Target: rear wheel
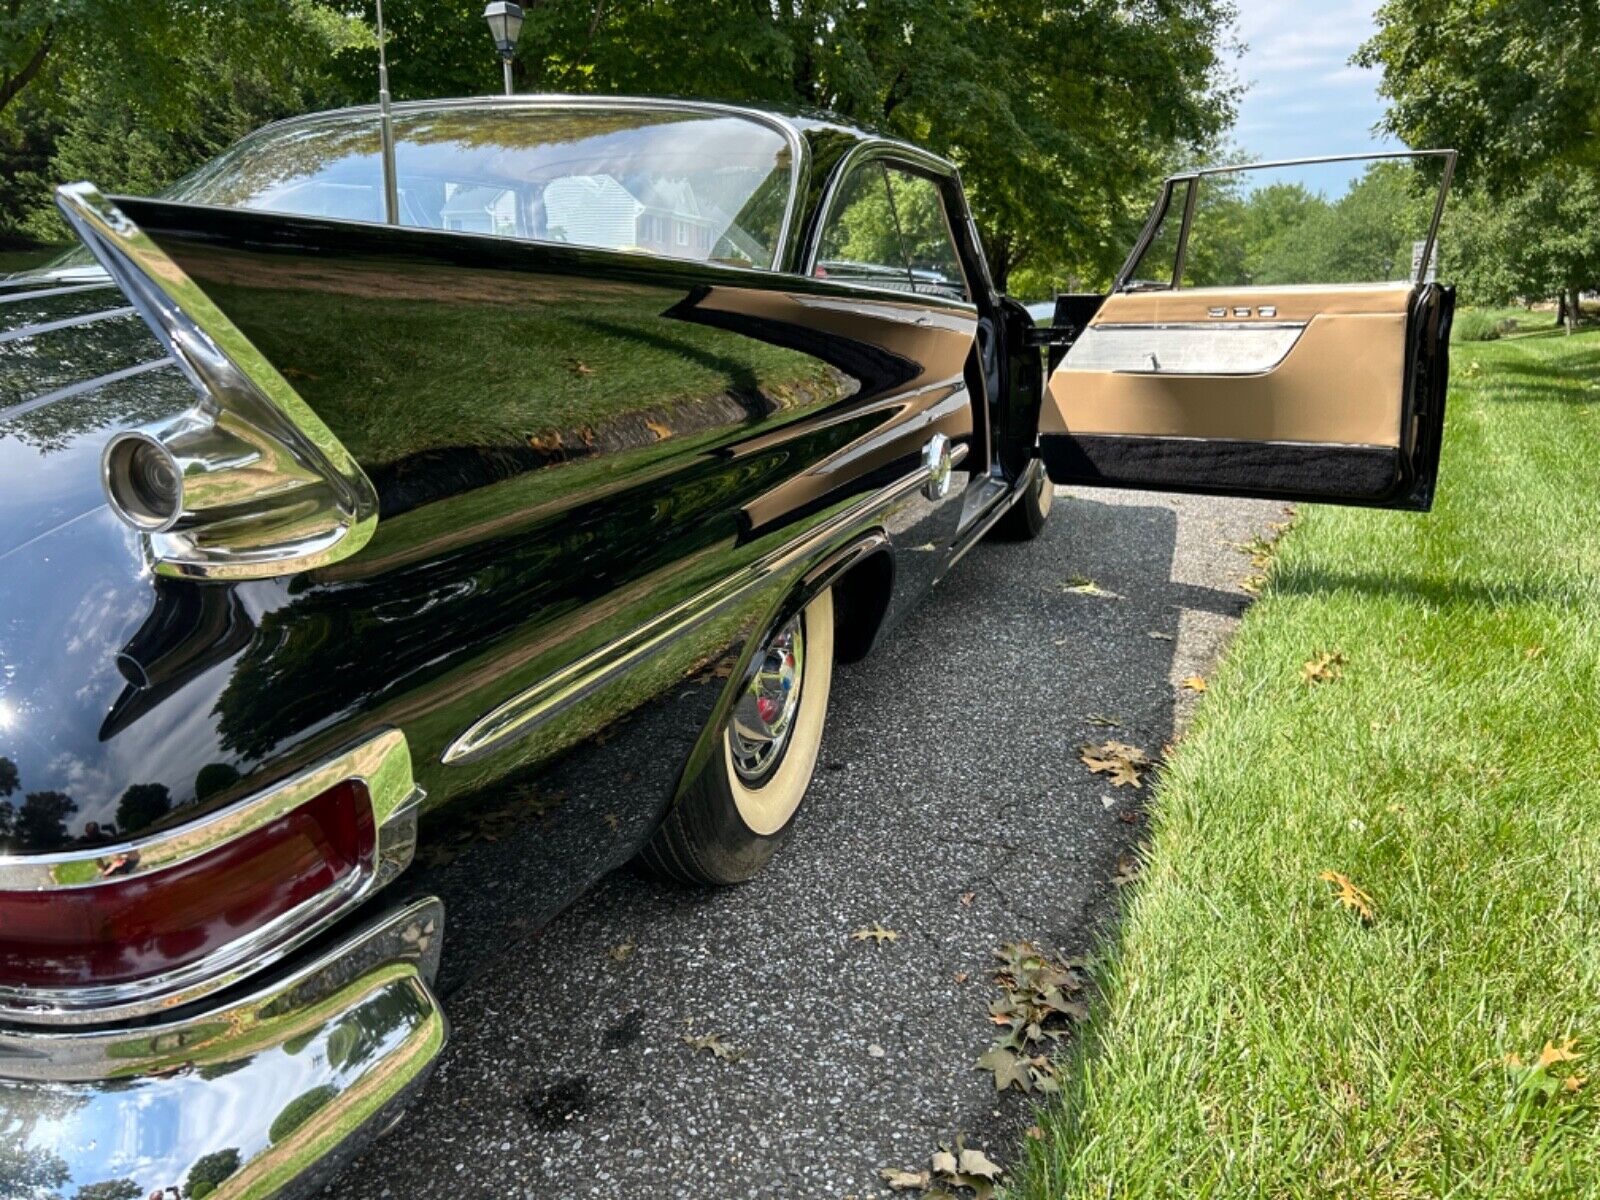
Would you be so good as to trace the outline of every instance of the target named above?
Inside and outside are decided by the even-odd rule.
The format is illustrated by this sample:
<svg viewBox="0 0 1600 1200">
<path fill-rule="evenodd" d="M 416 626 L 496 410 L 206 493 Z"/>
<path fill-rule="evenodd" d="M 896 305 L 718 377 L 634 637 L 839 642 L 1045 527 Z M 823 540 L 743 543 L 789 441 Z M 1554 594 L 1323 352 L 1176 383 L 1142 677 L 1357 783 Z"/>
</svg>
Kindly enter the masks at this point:
<svg viewBox="0 0 1600 1200">
<path fill-rule="evenodd" d="M 834 617 L 831 591 L 824 591 L 768 638 L 720 736 L 717 754 L 682 796 L 640 856 L 644 866 L 659 875 L 694 884 L 735 884 L 751 879 L 784 841 L 811 781 L 819 750 L 832 676 Z"/>
<path fill-rule="evenodd" d="M 989 536 L 1001 541 L 1028 541 L 1038 537 L 1044 529 L 1053 500 L 1053 487 L 1041 463 L 1035 465 L 1033 481 L 1013 504 L 1010 510 L 996 522 Z"/>
</svg>

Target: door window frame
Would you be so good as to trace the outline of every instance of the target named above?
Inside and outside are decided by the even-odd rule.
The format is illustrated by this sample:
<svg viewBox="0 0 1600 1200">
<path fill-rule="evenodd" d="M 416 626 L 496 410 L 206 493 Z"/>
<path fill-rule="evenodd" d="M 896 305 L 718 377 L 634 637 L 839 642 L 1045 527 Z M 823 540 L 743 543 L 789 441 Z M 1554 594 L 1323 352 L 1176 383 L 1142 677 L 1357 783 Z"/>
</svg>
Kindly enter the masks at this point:
<svg viewBox="0 0 1600 1200">
<path fill-rule="evenodd" d="M 1164 291 L 1177 291 L 1182 288 L 1182 276 L 1197 198 L 1202 180 L 1208 177 L 1258 170 L 1348 162 L 1432 158 L 1443 159 L 1443 165 L 1432 216 L 1419 266 L 1419 276 L 1425 274 L 1437 241 L 1437 235 L 1458 155 L 1455 149 L 1428 149 L 1344 154 L 1207 167 L 1175 174 L 1164 179 L 1162 191 L 1135 245 L 1119 270 L 1111 289 L 1112 293 Z M 1128 288 L 1133 274 L 1166 218 L 1174 189 L 1188 184 L 1170 286 L 1163 288 L 1154 287 Z M 1410 281 L 1414 285 L 1421 279 L 1415 278 Z"/>
<path fill-rule="evenodd" d="M 799 275 L 813 280 L 824 233 L 833 217 L 845 183 L 859 167 L 875 162 L 883 167 L 894 168 L 932 181 L 938 189 L 945 225 L 963 277 L 962 281 L 969 298 L 964 300 L 852 281 L 840 281 L 839 286 L 934 306 L 951 306 L 974 311 L 983 308 L 980 297 L 992 307 L 993 286 L 960 181 L 959 170 L 945 160 L 902 143 L 872 141 L 858 144 L 839 161 L 817 208 L 817 218 L 810 223 L 807 241 L 799 261 Z M 957 221 L 963 222 L 966 236 L 959 233 Z"/>
</svg>

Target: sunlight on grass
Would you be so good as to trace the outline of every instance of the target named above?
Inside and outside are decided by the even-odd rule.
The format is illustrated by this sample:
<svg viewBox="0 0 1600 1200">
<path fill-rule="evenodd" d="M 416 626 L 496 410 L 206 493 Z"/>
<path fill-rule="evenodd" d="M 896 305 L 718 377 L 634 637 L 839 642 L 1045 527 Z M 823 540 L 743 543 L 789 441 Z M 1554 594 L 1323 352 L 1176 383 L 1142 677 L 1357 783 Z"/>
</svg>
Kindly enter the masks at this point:
<svg viewBox="0 0 1600 1200">
<path fill-rule="evenodd" d="M 1548 332 L 1453 348 L 1450 409 L 1438 507 L 1429 517 L 1310 506 L 1284 541 L 1261 601 L 1248 615 L 1157 792 L 1147 868 L 1101 980 L 1106 993 L 1014 1187 L 1015 1196 L 1600 1196 L 1600 1079 L 1589 1080 L 1600 1051 L 1600 501 L 1600 335 Z M 1373 921 L 1342 905 L 1321 872 L 1342 874 L 1373 899 Z M 1345 658 L 1337 679 L 1308 684 L 1303 664 L 1333 650 Z"/>
</svg>

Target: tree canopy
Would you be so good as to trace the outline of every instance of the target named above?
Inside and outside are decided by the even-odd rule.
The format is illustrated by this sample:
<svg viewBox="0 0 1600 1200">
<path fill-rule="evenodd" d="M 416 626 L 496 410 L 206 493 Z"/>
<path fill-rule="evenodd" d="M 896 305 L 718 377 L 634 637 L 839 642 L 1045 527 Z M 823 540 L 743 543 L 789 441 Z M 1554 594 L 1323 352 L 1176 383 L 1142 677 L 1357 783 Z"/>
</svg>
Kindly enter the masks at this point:
<svg viewBox="0 0 1600 1200">
<path fill-rule="evenodd" d="M 1167 166 L 1208 148 L 1230 123 L 1237 91 L 1222 66 L 1234 13 L 1232 0 L 1088 0 L 1068 6 L 1036 0 L 670 0 L 624 5 L 600 0 L 551 0 L 529 7 L 515 70 L 518 89 L 695 96 L 826 109 L 947 155 L 960 164 L 998 283 L 1023 268 L 1038 289 L 1070 274 L 1102 280 L 1121 259 Z M 132 0 L 112 7 L 92 0 L 10 0 L 11 16 L 0 19 L 0 154 L 8 168 L 0 192 L 0 234 L 60 237 L 47 190 L 63 177 L 91 177 L 107 188 L 154 191 L 254 126 L 292 111 L 369 101 L 375 96 L 376 52 L 368 5 L 302 0 L 239 6 L 196 0 Z M 391 89 L 397 100 L 498 91 L 499 72 L 477 0 L 385 0 Z"/>
<path fill-rule="evenodd" d="M 1600 284 L 1600 135 L 1600 5 L 1546 0 L 1387 0 L 1377 12 L 1378 32 L 1357 51 L 1356 63 L 1383 69 L 1380 91 L 1390 101 L 1383 126 L 1410 145 L 1454 146 L 1461 152 L 1456 199 L 1442 235 L 1443 259 L 1471 301 L 1536 300 L 1558 295 L 1572 323 L 1579 317 L 1579 293 Z"/>
</svg>

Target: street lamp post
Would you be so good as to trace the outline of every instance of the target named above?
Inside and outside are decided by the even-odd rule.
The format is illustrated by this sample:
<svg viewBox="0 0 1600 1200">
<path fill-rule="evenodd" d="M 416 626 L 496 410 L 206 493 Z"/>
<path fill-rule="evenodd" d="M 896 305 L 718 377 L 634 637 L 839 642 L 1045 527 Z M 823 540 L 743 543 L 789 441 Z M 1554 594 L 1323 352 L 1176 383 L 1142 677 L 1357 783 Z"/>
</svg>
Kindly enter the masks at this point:
<svg viewBox="0 0 1600 1200">
<path fill-rule="evenodd" d="M 397 179 L 393 131 L 386 61 L 385 34 L 381 0 L 375 0 L 379 71 L 380 143 L 385 204 L 385 219 L 388 224 L 399 224 Z"/>
<path fill-rule="evenodd" d="M 520 5 L 509 0 L 494 0 L 487 4 L 483 14 L 488 24 L 497 49 L 502 59 L 505 92 L 508 96 L 513 94 L 512 64 L 525 15 Z"/>
</svg>

